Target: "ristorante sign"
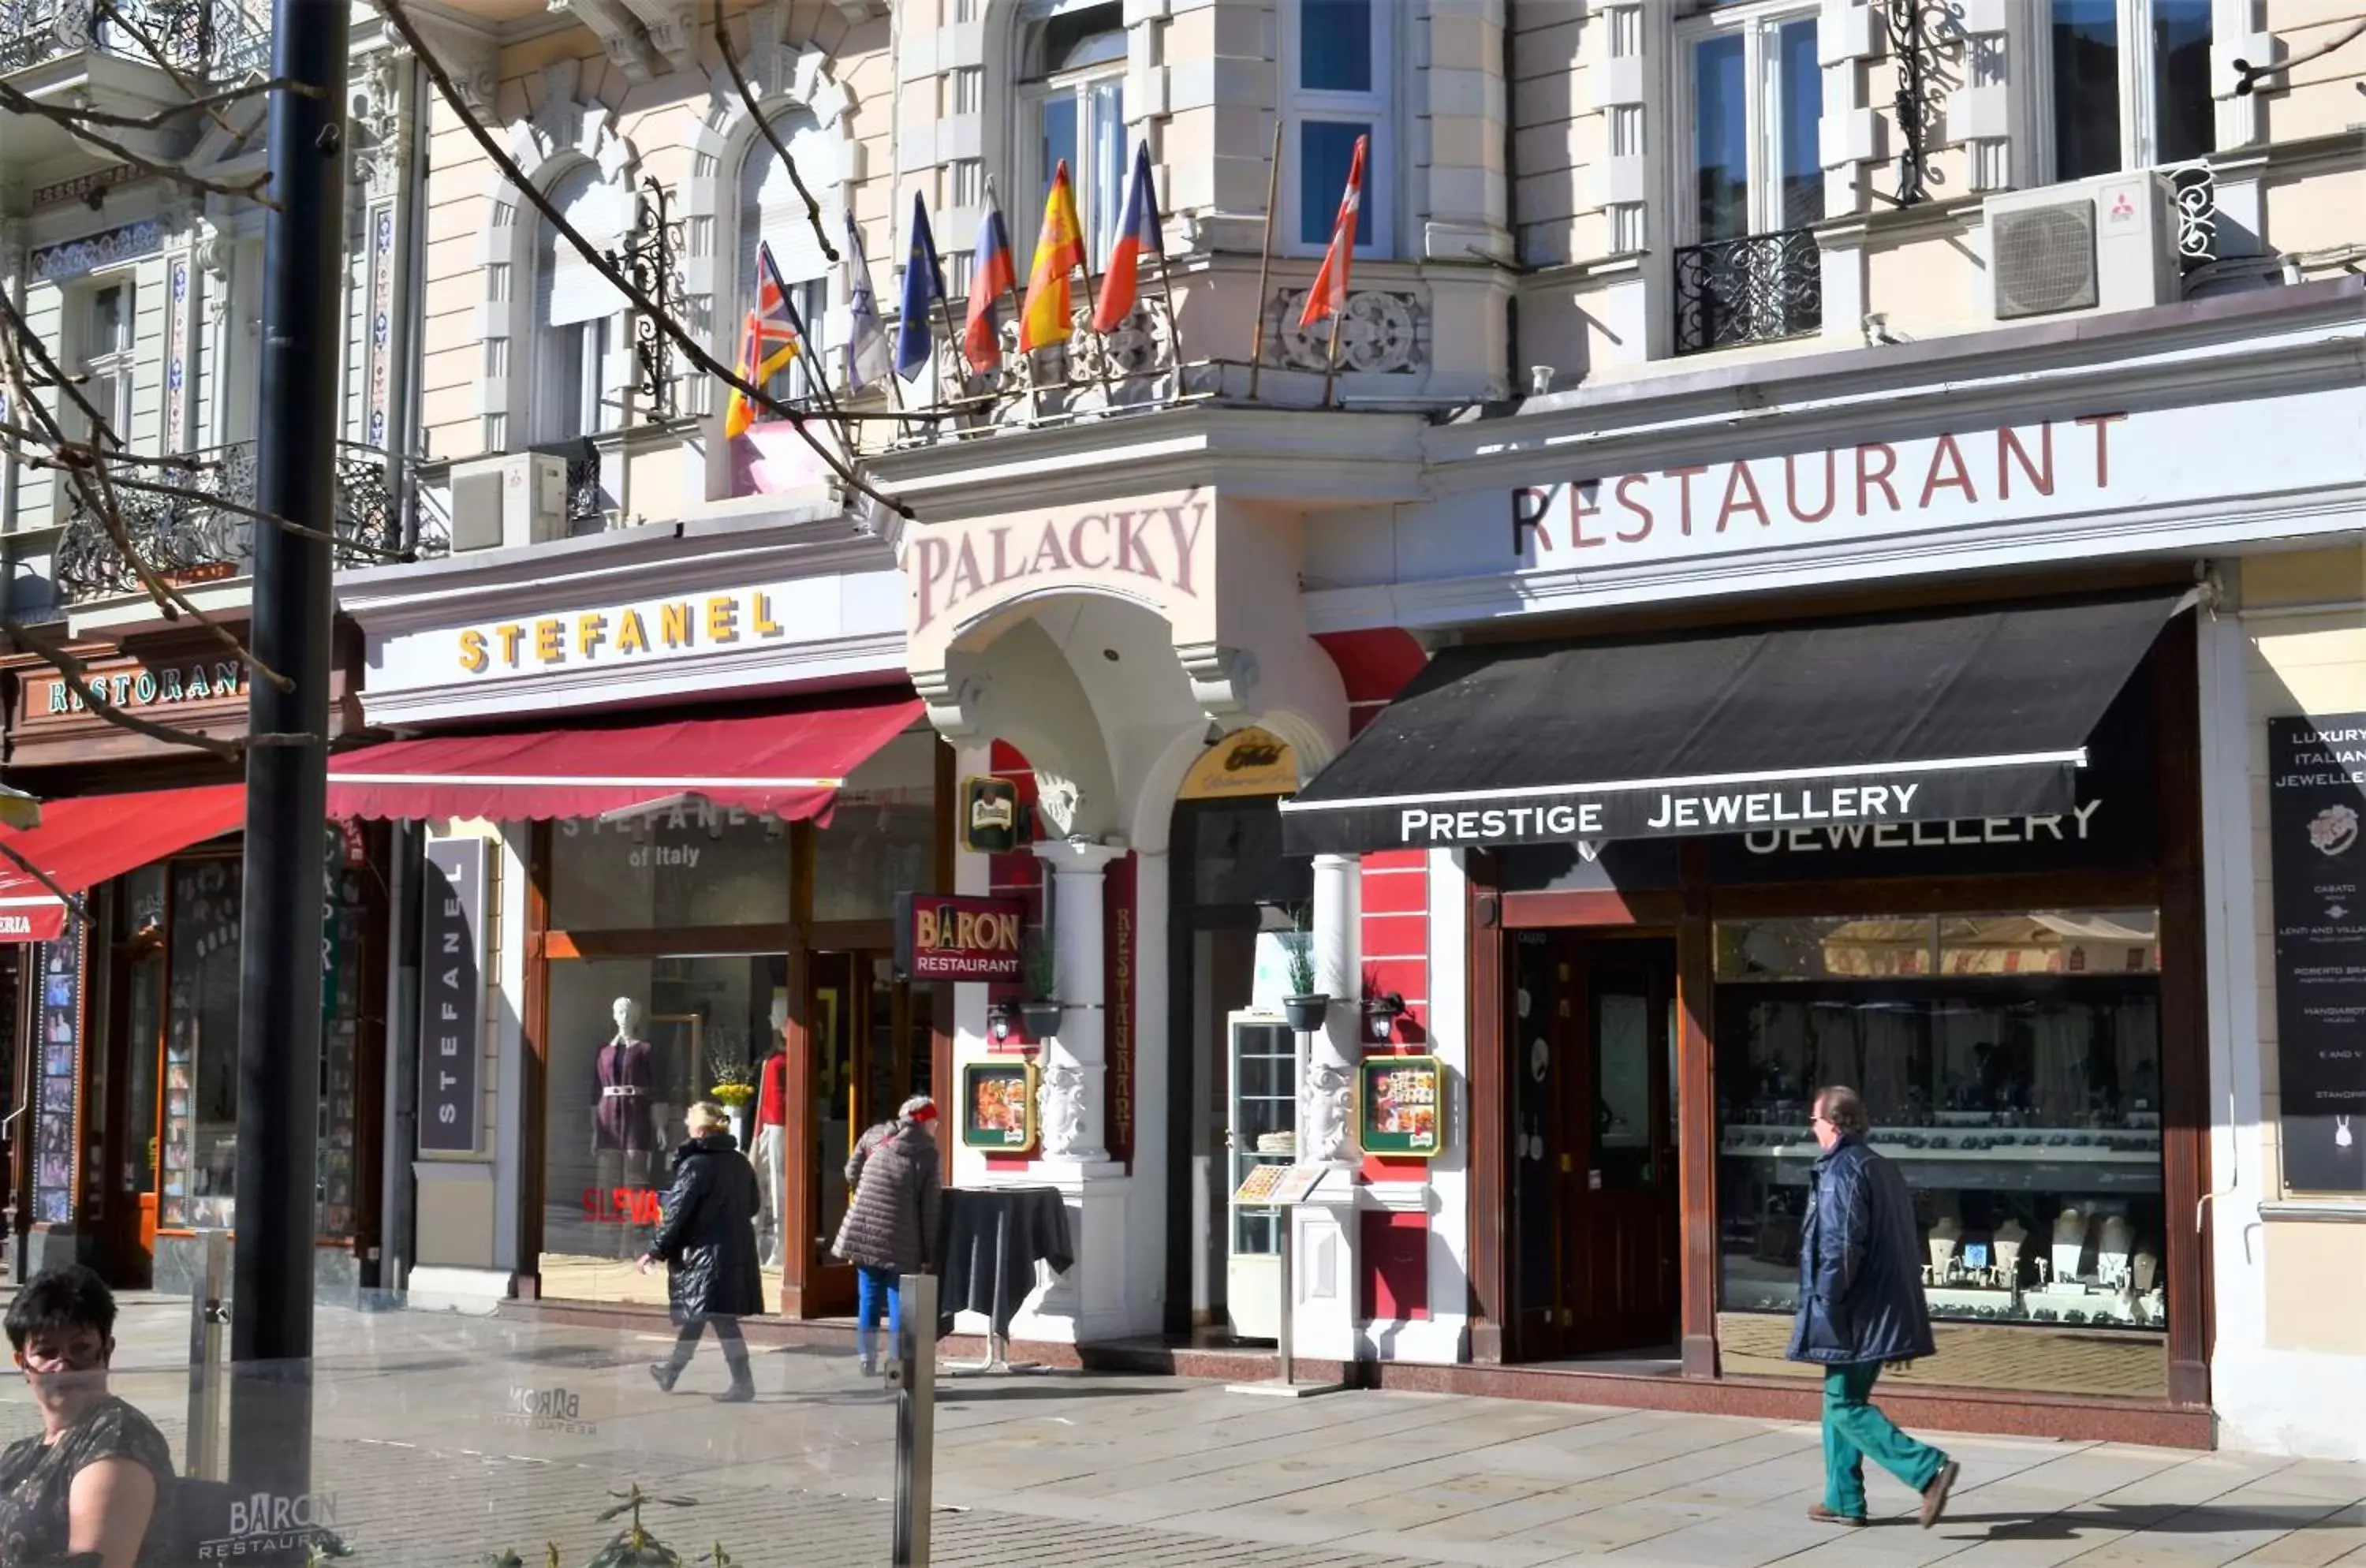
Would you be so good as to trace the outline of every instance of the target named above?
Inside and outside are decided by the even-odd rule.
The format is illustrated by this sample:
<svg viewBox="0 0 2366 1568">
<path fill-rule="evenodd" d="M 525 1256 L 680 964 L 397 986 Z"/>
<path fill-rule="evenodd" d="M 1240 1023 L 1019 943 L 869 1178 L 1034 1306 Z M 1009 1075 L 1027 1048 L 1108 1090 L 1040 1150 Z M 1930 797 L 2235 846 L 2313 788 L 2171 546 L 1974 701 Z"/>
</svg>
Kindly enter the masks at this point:
<svg viewBox="0 0 2366 1568">
<path fill-rule="evenodd" d="M 2102 506 L 2138 476 L 2123 430 L 2125 413 L 2096 412 L 2072 418 L 1705 463 L 1681 464 L 1514 490 L 1510 508 L 1512 556 L 1524 565 L 1605 567 L 1629 562 L 1808 544 L 1838 536 L 1924 532 Z"/>
</svg>

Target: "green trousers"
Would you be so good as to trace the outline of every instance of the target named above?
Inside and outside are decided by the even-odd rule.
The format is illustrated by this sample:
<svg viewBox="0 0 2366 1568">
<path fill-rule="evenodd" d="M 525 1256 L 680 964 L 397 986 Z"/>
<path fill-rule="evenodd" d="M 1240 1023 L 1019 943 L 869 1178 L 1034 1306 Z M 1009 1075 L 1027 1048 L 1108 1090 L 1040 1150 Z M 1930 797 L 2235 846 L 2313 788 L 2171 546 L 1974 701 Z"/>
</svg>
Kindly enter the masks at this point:
<svg viewBox="0 0 2366 1568">
<path fill-rule="evenodd" d="M 1947 1460 L 1944 1452 L 1906 1435 L 1869 1401 L 1882 1366 L 1879 1361 L 1829 1366 L 1826 1372 L 1821 1416 L 1821 1438 L 1827 1474 L 1825 1506 L 1835 1513 L 1860 1518 L 1868 1512 L 1862 1462 L 1867 1456 L 1918 1494 L 1934 1479 Z"/>
</svg>

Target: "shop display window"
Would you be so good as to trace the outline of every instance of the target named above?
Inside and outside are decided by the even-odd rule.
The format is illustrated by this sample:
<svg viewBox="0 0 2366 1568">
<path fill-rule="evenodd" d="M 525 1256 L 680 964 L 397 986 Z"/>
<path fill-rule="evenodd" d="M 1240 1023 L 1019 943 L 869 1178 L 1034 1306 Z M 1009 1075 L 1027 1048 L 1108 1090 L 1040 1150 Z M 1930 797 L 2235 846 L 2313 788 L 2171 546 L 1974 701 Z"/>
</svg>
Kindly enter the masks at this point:
<svg viewBox="0 0 2366 1568">
<path fill-rule="evenodd" d="M 132 1104 L 135 1126 L 155 1126 L 154 1168 L 134 1158 L 143 1190 L 155 1191 L 159 1229 L 231 1228 L 235 1223 L 237 1080 L 242 864 L 234 857 L 172 861 L 163 872 L 164 945 L 163 1058 L 154 1098 L 144 1091 L 135 1072 Z M 343 867 L 332 852 L 323 886 L 322 1039 L 316 1153 L 316 1227 L 321 1239 L 349 1240 L 357 1224 L 360 1030 L 368 1004 L 364 985 L 367 914 L 364 872 Z M 151 971 L 143 967 L 133 975 L 130 1023 L 134 1042 L 152 1039 L 142 983 Z M 138 908 L 139 873 L 125 884 Z"/>
<path fill-rule="evenodd" d="M 813 919 L 819 923 L 891 919 L 897 894 L 932 887 L 935 848 L 935 753 L 941 743 L 932 732 L 911 732 L 899 736 L 857 769 L 837 798 L 828 826 L 817 830 L 814 840 Z"/>
<path fill-rule="evenodd" d="M 786 924 L 791 919 L 791 852 L 788 825 L 780 821 L 684 795 L 617 818 L 571 818 L 553 823 L 548 891 L 550 926 L 566 931 L 639 931 Z"/>
<path fill-rule="evenodd" d="M 741 953 L 555 963 L 548 969 L 542 1289 L 552 1299 L 664 1301 L 663 1273 L 639 1276 L 633 1266 L 653 1239 L 670 1176 L 669 1156 L 686 1136 L 686 1111 L 694 1100 L 740 1098 L 716 1092 L 720 1085 L 761 1083 L 764 1061 L 781 1046 L 773 1019 L 785 1004 L 786 957 Z M 731 1106 L 744 1148 L 750 1105 Z"/>
<path fill-rule="evenodd" d="M 2055 1344 L 2026 1335 L 1986 1358 L 1958 1357 L 1940 1371 L 1949 1382 L 2095 1392 L 2146 1392 L 2130 1384 L 2157 1375 L 2166 1305 L 2157 919 L 2151 910 L 1723 922 L 1717 931 L 1717 1064 L 1723 1309 L 1729 1314 L 1790 1314 L 1796 1309 L 1800 1228 L 1817 1146 L 1808 1123 L 1815 1090 L 1831 1083 L 1857 1088 L 1871 1115 L 1873 1147 L 1896 1162 L 1914 1195 L 1927 1301 L 1944 1338 L 1950 1325 L 2056 1330 Z M 1720 1325 L 1749 1367 L 1782 1350 L 1772 1326 Z M 2146 1370 L 2135 1375 L 2114 1347 L 2131 1347 Z"/>
</svg>

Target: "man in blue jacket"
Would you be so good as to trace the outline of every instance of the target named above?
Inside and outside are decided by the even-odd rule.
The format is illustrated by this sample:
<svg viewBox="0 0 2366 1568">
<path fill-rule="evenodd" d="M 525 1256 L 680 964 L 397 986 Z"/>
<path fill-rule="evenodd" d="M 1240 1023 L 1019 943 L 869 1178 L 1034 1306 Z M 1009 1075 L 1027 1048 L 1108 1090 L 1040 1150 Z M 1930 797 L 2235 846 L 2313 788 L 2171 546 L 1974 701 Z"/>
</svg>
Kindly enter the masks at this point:
<svg viewBox="0 0 2366 1568">
<path fill-rule="evenodd" d="M 1832 1086 L 1818 1092 L 1811 1124 L 1822 1153 L 1815 1164 L 1801 1244 L 1799 1304 L 1787 1357 L 1826 1368 L 1821 1427 L 1827 1478 L 1825 1497 L 1808 1510 L 1818 1522 L 1860 1527 L 1868 1521 L 1862 1461 L 1868 1456 L 1921 1495 L 1920 1523 L 1927 1529 L 1940 1518 L 1959 1467 L 1943 1452 L 1907 1436 L 1869 1401 L 1883 1363 L 1930 1356 L 1935 1348 L 1921 1282 L 1921 1241 L 1906 1183 L 1895 1167 L 1868 1146 L 1869 1119 L 1860 1096 L 1851 1088 Z"/>
</svg>

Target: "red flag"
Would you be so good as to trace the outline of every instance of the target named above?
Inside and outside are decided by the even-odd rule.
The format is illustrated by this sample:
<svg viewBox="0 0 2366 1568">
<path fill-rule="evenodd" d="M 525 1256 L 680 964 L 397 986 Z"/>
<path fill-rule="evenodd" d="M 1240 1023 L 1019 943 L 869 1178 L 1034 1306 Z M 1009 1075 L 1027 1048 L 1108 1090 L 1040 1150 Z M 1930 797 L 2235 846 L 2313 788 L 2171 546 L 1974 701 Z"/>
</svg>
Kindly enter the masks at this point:
<svg viewBox="0 0 2366 1568">
<path fill-rule="evenodd" d="M 1139 259 L 1146 253 L 1163 256 L 1159 213 L 1152 184 L 1147 141 L 1139 143 L 1122 226 L 1107 269 L 1093 321 L 1094 331 L 1104 333 L 1115 331 L 1132 313 L 1137 298 Z"/>
<path fill-rule="evenodd" d="M 1359 136 L 1355 143 L 1350 169 L 1335 225 L 1335 230 L 1314 284 L 1308 295 L 1298 325 L 1301 332 L 1346 309 L 1359 212 L 1369 137 Z"/>
<path fill-rule="evenodd" d="M 1000 295 L 1015 288 L 1014 262 L 1009 240 L 990 183 L 973 262 L 967 318 L 963 341 L 963 353 L 974 372 L 982 376 L 1000 367 L 1001 353 L 995 305 Z"/>
</svg>

